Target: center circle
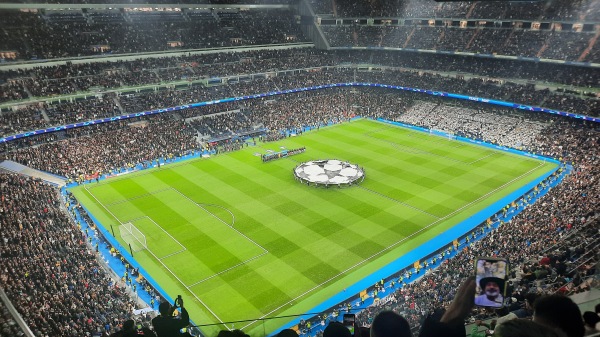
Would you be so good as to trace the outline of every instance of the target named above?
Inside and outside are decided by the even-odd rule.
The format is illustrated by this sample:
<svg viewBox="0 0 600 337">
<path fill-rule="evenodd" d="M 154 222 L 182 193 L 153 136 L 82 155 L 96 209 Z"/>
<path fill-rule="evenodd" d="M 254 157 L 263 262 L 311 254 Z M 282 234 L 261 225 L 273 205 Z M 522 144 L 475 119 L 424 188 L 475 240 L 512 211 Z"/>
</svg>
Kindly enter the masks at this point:
<svg viewBox="0 0 600 337">
<path fill-rule="evenodd" d="M 296 180 L 309 185 L 318 186 L 336 186 L 340 187 L 345 186 L 349 186 L 363 181 L 365 176 L 363 168 L 358 165 L 343 161 L 331 159 L 325 160 L 316 160 L 304 162 L 294 168 L 294 173 Z"/>
</svg>

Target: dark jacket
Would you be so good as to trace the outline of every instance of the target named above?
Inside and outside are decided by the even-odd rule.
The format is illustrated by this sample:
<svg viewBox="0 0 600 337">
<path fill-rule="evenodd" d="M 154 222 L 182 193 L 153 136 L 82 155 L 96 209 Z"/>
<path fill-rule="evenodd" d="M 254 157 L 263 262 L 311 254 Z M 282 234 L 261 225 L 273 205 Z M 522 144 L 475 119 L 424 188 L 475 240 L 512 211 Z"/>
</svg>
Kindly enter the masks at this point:
<svg viewBox="0 0 600 337">
<path fill-rule="evenodd" d="M 423 323 L 420 330 L 419 337 L 466 337 L 466 330 L 463 322 L 444 323 L 440 322 L 440 320 L 444 312 L 443 310 L 439 310 L 434 313 L 428 316 Z"/>
<path fill-rule="evenodd" d="M 179 330 L 189 325 L 189 314 L 185 308 L 180 308 L 181 312 L 181 318 L 171 316 L 167 317 L 163 317 L 162 315 L 156 317 L 152 320 L 152 324 L 156 333 L 158 337 L 174 337 L 182 335 Z"/>
</svg>

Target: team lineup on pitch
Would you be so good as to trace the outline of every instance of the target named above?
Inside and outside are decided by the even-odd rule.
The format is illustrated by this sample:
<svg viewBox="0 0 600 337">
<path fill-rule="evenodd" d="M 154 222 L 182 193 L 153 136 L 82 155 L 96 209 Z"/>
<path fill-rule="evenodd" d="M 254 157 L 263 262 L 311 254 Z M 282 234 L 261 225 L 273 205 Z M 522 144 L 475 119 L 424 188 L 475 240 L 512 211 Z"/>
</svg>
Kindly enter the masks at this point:
<svg viewBox="0 0 600 337">
<path fill-rule="evenodd" d="M 263 163 L 253 154 L 258 150 L 252 147 L 206 159 L 193 160 L 159 169 L 148 170 L 72 190 L 80 201 L 106 227 L 112 226 L 124 232 L 116 235 L 123 245 L 134 244 L 136 259 L 150 275 L 170 295 L 184 293 L 196 300 L 187 307 L 195 321 L 216 323 L 240 320 L 250 320 L 237 328 L 252 329 L 259 327 L 252 320 L 278 315 L 306 312 L 325 299 L 385 266 L 404 253 L 422 244 L 529 182 L 556 168 L 555 164 L 481 147 L 367 120 L 360 120 L 326 128 L 276 142 L 260 144 L 263 148 L 272 149 L 306 147 L 306 151 L 289 158 Z M 334 158 L 362 167 L 368 175 L 361 184 L 347 188 L 312 188 L 295 180 L 292 171 L 298 164 L 320 158 Z M 265 322 L 267 330 L 275 330 L 283 321 Z"/>
</svg>

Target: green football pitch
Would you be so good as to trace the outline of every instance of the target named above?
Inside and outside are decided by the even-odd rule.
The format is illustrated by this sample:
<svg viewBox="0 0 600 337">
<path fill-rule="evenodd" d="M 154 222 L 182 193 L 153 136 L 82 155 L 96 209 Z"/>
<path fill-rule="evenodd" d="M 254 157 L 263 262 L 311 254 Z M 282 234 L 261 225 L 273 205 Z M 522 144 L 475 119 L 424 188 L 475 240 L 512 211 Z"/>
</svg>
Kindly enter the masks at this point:
<svg viewBox="0 0 600 337">
<path fill-rule="evenodd" d="M 130 223 L 145 236 L 147 248 L 135 253 L 135 258 L 172 299 L 182 294 L 194 323 L 201 324 L 249 320 L 234 325 L 253 335 L 268 333 L 288 322 L 291 318 L 260 321 L 254 319 L 304 313 L 336 294 L 517 189 L 556 168 L 554 164 L 368 120 L 358 120 L 270 143 L 263 143 L 234 152 L 203 159 L 197 159 L 138 172 L 73 189 L 74 196 L 107 228 L 113 226 L 117 239 L 126 246 L 118 232 L 120 224 Z M 337 159 L 358 164 L 364 168 L 367 177 L 361 184 L 345 188 L 320 188 L 301 184 L 294 179 L 293 168 L 301 162 L 315 159 Z M 289 149 L 306 147 L 306 153 L 265 163 L 256 155 L 279 150 L 283 147 Z M 225 328 L 217 325 L 203 328 L 209 334 Z"/>
</svg>

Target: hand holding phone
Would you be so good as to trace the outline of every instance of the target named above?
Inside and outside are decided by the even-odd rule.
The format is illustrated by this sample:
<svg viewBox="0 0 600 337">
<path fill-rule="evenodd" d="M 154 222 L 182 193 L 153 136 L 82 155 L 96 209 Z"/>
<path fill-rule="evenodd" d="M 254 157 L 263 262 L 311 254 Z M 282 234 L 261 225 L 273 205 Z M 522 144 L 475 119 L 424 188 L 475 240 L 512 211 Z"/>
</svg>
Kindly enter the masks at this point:
<svg viewBox="0 0 600 337">
<path fill-rule="evenodd" d="M 476 275 L 476 289 L 474 303 L 479 306 L 496 308 L 500 308 L 504 306 L 504 299 L 506 295 L 506 280 L 508 273 L 508 262 L 504 259 L 488 257 L 477 258 L 475 265 Z"/>
</svg>

